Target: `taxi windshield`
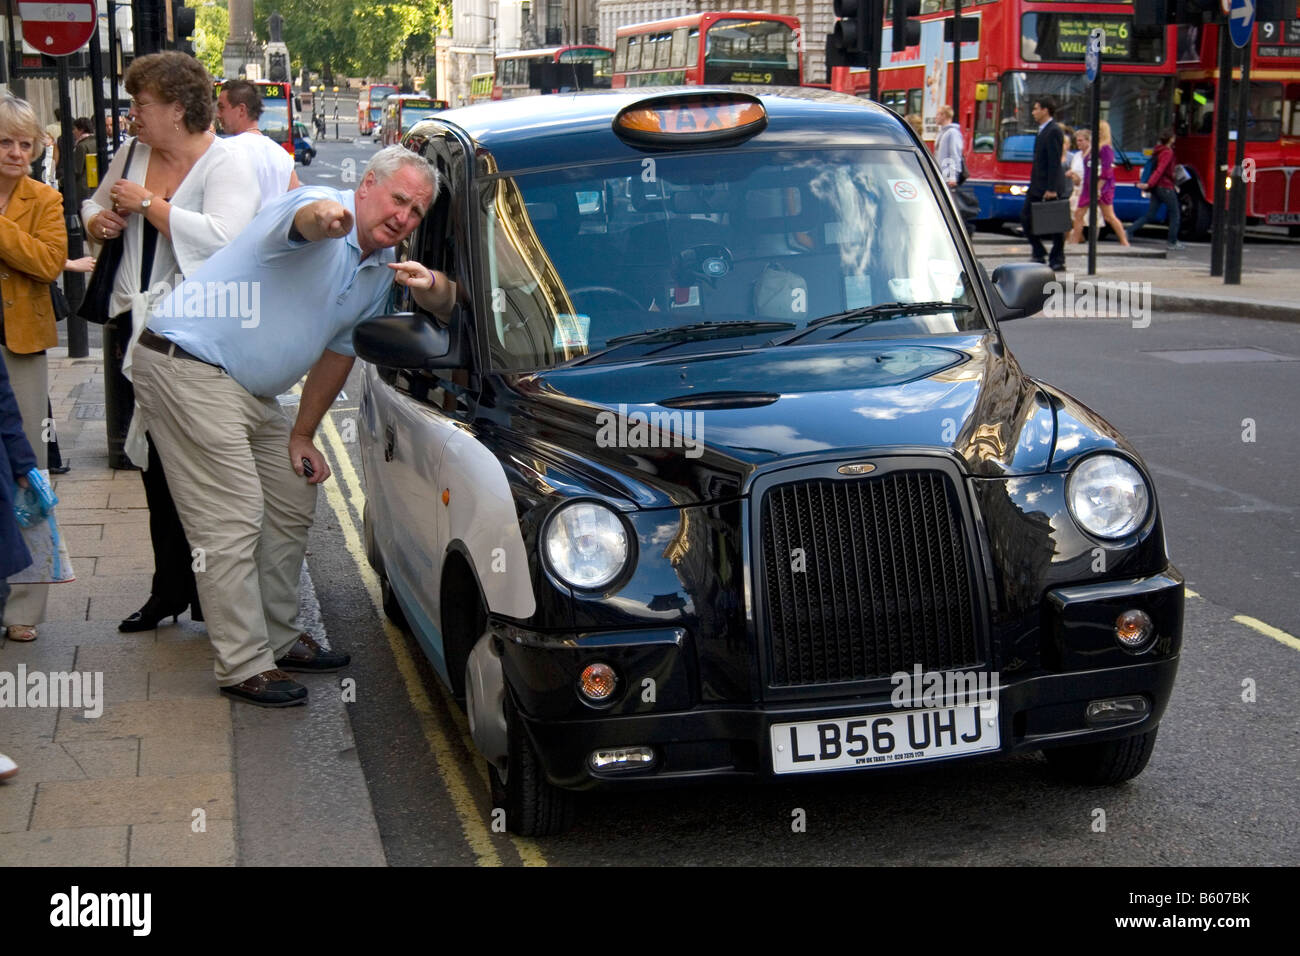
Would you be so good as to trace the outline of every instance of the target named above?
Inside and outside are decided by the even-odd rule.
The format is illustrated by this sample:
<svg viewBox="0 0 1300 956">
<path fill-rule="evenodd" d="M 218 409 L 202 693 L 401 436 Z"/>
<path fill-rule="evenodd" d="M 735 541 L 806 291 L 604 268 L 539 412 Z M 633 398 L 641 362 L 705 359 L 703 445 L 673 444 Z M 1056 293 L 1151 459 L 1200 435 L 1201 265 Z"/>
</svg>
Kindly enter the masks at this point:
<svg viewBox="0 0 1300 956">
<path fill-rule="evenodd" d="M 621 361 L 670 347 L 673 357 L 693 351 L 778 345 L 783 338 L 803 344 L 846 339 L 946 334 L 988 327 L 964 272 L 956 244 L 916 157 L 903 149 L 761 150 L 683 153 L 490 178 L 481 188 L 483 243 L 491 292 L 489 342 L 494 368 L 537 371 L 572 361 Z"/>
</svg>

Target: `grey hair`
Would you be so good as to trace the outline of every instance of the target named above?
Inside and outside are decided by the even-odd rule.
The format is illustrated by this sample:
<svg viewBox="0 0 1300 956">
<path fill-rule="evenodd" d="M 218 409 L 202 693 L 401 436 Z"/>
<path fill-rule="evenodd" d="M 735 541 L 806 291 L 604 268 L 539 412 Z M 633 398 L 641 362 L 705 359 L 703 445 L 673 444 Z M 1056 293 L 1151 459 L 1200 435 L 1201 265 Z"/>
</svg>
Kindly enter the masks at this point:
<svg viewBox="0 0 1300 956">
<path fill-rule="evenodd" d="M 0 99 L 0 130 L 13 133 L 25 134 L 33 138 L 34 150 L 38 147 L 44 148 L 44 131 L 32 107 L 27 101 L 6 93 Z"/>
<path fill-rule="evenodd" d="M 395 144 L 383 148 L 374 154 L 367 166 L 363 175 L 373 173 L 376 182 L 382 182 L 404 167 L 414 168 L 425 176 L 435 197 L 439 194 L 440 186 L 437 172 L 422 156 L 399 144 Z"/>
</svg>

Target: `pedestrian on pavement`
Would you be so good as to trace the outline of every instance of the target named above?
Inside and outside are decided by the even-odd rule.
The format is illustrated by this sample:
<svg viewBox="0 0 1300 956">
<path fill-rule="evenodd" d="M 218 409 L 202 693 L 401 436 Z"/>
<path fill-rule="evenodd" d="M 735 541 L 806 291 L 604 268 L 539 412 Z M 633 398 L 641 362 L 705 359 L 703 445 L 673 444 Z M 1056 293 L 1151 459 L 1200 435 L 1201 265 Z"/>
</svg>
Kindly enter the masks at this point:
<svg viewBox="0 0 1300 956">
<path fill-rule="evenodd" d="M 293 190 L 269 203 L 245 231 L 154 308 L 136 358 L 136 393 L 170 477 L 173 495 L 192 543 L 206 555 L 206 570 L 198 582 L 216 658 L 215 676 L 224 694 L 259 705 L 277 707 L 305 703 L 308 691 L 285 671 L 334 671 L 347 664 L 350 655 L 326 650 L 295 627 L 299 579 L 319 483 L 331 473 L 312 436 L 353 366 L 352 330 L 363 320 L 384 313 L 394 282 L 410 288 L 421 307 L 439 316 L 449 315 L 456 290 L 446 277 L 414 262 L 395 263 L 391 248 L 411 234 L 439 191 L 436 173 L 423 158 L 399 145 L 375 153 L 355 193 L 316 185 Z M 261 290 L 258 314 L 246 319 L 208 308 L 202 317 L 192 317 L 184 305 L 217 283 Z M 275 398 L 306 373 L 294 425 Z"/>
<path fill-rule="evenodd" d="M 47 466 L 46 447 L 42 434 L 48 403 L 48 364 L 45 350 L 56 346 L 58 342 L 50 285 L 59 275 L 67 258 L 67 242 L 60 194 L 51 187 L 29 177 L 32 154 L 44 133 L 32 108 L 26 101 L 7 95 L 0 99 L 0 295 L 3 302 L 3 320 L 0 324 L 0 350 L 29 445 L 34 449 L 40 469 Z M 13 585 L 3 618 L 9 640 L 33 641 L 46 613 L 48 584 Z"/>
<path fill-rule="evenodd" d="M 230 142 L 243 149 L 256 174 L 263 205 L 288 190 L 298 188 L 301 184 L 296 174 L 294 159 L 283 147 L 266 136 L 259 130 L 259 119 L 263 108 L 262 97 L 258 88 L 250 81 L 236 79 L 224 84 L 217 100 L 216 113 L 224 132 L 230 136 Z"/>
<path fill-rule="evenodd" d="M 1061 162 L 1064 138 L 1060 126 L 1053 120 L 1058 105 L 1051 96 L 1034 100 L 1030 114 L 1039 125 L 1035 141 L 1030 181 L 1022 211 L 1021 220 L 1025 235 L 1030 243 L 1033 262 L 1046 263 L 1057 271 L 1065 269 L 1064 233 L 1049 235 L 1052 242 L 1050 257 L 1040 236 L 1033 235 L 1031 209 L 1033 203 L 1067 197 L 1069 186 Z"/>
<path fill-rule="evenodd" d="M 88 181 L 87 161 L 88 157 L 97 155 L 98 144 L 92 121 L 87 117 L 79 117 L 74 122 L 74 139 L 73 162 L 74 173 L 77 190 L 73 200 L 78 204 L 86 199 L 91 193 Z"/>
<path fill-rule="evenodd" d="M 48 429 L 47 454 L 48 471 L 52 475 L 67 474 L 71 468 L 70 463 L 64 461 L 59 447 L 52 408 L 52 404 L 47 396 L 47 417 L 51 427 Z M 95 261 L 94 257 L 85 256 L 75 260 L 66 260 L 64 264 L 64 272 L 74 271 L 81 273 L 88 273 L 93 271 Z M 56 308 L 56 321 L 58 317 L 58 312 Z"/>
<path fill-rule="evenodd" d="M 260 194 L 248 188 L 254 174 L 241 150 L 212 134 L 212 80 L 197 59 L 176 51 L 137 57 L 123 80 L 132 99 L 132 117 L 138 133 L 134 143 L 118 151 L 96 193 L 81 206 L 87 234 L 99 242 L 124 234 L 125 243 L 110 302 L 112 321 L 131 333 L 122 361 L 122 374 L 129 380 L 138 340 L 153 301 L 170 291 L 178 276 L 188 276 L 243 229 L 259 209 Z M 148 506 L 155 565 L 150 596 L 143 606 L 119 624 L 121 632 L 146 631 L 190 608 L 192 621 L 203 620 L 194 578 L 192 551 L 170 495 L 162 463 L 136 406 L 124 448 L 131 461 L 141 468 Z M 129 381 L 119 384 L 129 395 Z"/>
<path fill-rule="evenodd" d="M 6 578 L 22 571 L 33 562 L 16 519 L 14 506 L 15 486 L 27 487 L 27 473 L 37 467 L 37 458 L 24 432 L 24 426 L 4 361 L 0 357 L 0 617 L 4 613 L 11 588 Z M 0 780 L 8 779 L 17 773 L 18 767 L 12 759 L 0 752 Z"/>
<path fill-rule="evenodd" d="M 1159 136 L 1154 152 L 1155 165 L 1148 182 L 1138 182 L 1138 189 L 1151 190 L 1148 208 L 1142 217 L 1127 228 L 1126 235 L 1131 240 L 1136 233 L 1154 219 L 1160 206 L 1164 206 L 1167 212 L 1168 236 L 1168 249 L 1179 250 L 1187 248 L 1178 238 L 1181 225 L 1179 199 L 1173 171 L 1177 162 L 1173 147 L 1176 137 L 1173 128 L 1166 128 Z"/>
<path fill-rule="evenodd" d="M 958 123 L 954 122 L 952 107 L 946 104 L 941 104 L 936 111 L 936 118 L 939 125 L 939 130 L 935 145 L 935 157 L 941 172 L 950 190 L 955 190 L 965 178 L 964 149 L 964 140 L 962 131 Z"/>
<path fill-rule="evenodd" d="M 1100 167 L 1099 189 L 1098 198 L 1100 218 L 1111 227 L 1121 245 L 1127 247 L 1130 243 L 1122 225 L 1115 213 L 1113 207 L 1116 184 L 1114 161 L 1115 153 L 1112 143 L 1110 124 L 1105 119 L 1098 123 L 1099 137 L 1098 160 Z M 1071 243 L 1083 242 L 1083 229 L 1091 202 L 1091 153 L 1084 159 L 1084 171 L 1078 206 L 1074 211 L 1073 226 L 1069 239 Z"/>
<path fill-rule="evenodd" d="M 1091 147 L 1091 131 L 1087 129 L 1079 129 L 1074 132 L 1074 139 L 1075 149 L 1069 152 L 1069 161 L 1066 175 L 1072 186 L 1069 202 L 1073 222 L 1073 217 L 1078 205 L 1078 200 L 1082 186 L 1085 160 Z"/>
</svg>

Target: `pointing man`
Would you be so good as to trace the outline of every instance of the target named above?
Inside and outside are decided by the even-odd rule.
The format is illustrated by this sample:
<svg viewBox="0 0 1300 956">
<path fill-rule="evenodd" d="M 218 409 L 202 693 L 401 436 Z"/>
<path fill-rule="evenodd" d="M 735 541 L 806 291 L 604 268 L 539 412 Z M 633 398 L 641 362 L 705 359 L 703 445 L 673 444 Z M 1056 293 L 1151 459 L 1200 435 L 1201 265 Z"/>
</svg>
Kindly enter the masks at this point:
<svg viewBox="0 0 1300 956">
<path fill-rule="evenodd" d="M 270 201 L 244 231 L 156 306 L 135 355 L 136 400 L 154 438 L 190 543 L 203 557 L 205 570 L 196 576 L 216 659 L 215 674 L 224 694 L 262 706 L 304 704 L 308 691 L 284 671 L 332 671 L 348 664 L 349 656 L 326 650 L 295 628 L 299 576 L 319 484 L 331 473 L 312 436 L 354 365 L 351 335 L 356 324 L 384 313 L 393 283 L 409 286 L 420 307 L 442 318 L 450 313 L 456 290 L 446 277 L 414 262 L 396 262 L 391 248 L 411 234 L 438 193 L 437 176 L 423 158 L 395 145 L 375 154 L 355 193 L 318 186 L 299 188 Z M 305 374 L 307 378 L 293 427 L 275 399 Z"/>
</svg>

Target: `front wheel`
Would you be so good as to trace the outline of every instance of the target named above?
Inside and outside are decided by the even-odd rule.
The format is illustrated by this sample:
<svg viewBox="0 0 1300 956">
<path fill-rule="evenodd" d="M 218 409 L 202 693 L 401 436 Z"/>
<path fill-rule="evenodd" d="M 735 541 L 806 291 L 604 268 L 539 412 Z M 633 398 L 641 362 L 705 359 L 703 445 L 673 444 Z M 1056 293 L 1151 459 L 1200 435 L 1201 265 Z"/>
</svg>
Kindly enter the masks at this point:
<svg viewBox="0 0 1300 956">
<path fill-rule="evenodd" d="M 1180 238 L 1203 242 L 1209 238 L 1213 219 L 1213 206 L 1205 201 L 1196 187 L 1179 191 Z"/>
<path fill-rule="evenodd" d="M 1132 779 L 1144 770 L 1154 749 L 1158 727 L 1148 732 L 1119 740 L 1054 748 L 1044 751 L 1048 763 L 1055 774 L 1068 782 L 1093 786 L 1113 785 Z"/>
<path fill-rule="evenodd" d="M 508 750 L 507 766 L 503 772 L 489 763 L 489 775 L 493 805 L 505 810 L 507 830 L 522 836 L 548 836 L 563 832 L 572 825 L 574 813 L 573 795 L 548 783 L 508 690 L 505 696 Z"/>
<path fill-rule="evenodd" d="M 302 165 L 306 166 L 310 166 L 313 158 L 313 153 L 305 153 L 302 160 Z"/>
</svg>

